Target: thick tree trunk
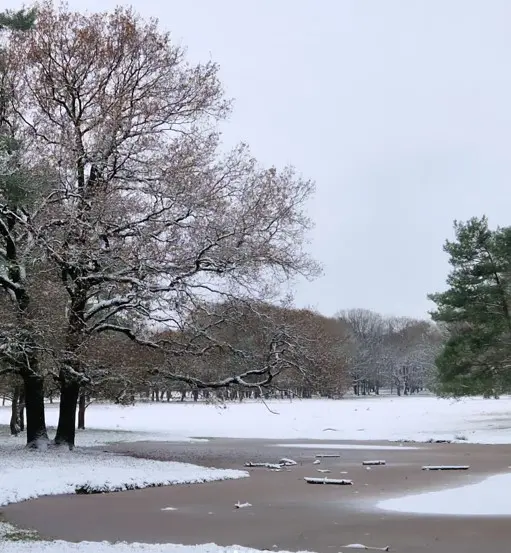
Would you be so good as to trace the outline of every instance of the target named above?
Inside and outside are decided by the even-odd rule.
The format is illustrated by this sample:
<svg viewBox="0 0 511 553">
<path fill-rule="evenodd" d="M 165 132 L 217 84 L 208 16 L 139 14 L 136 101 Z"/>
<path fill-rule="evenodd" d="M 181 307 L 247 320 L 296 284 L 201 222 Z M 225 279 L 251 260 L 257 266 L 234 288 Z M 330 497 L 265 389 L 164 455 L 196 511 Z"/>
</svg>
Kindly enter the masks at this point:
<svg viewBox="0 0 511 553">
<path fill-rule="evenodd" d="M 86 400 L 86 396 L 84 392 L 83 392 L 79 394 L 78 413 L 78 429 L 84 430 L 85 428 L 85 422 Z"/>
<path fill-rule="evenodd" d="M 59 418 L 55 440 L 55 445 L 67 445 L 69 449 L 73 449 L 75 444 L 75 438 L 76 412 L 80 390 L 80 386 L 77 382 L 71 381 L 66 381 L 66 375 L 61 380 L 61 388 L 59 414 Z"/>
<path fill-rule="evenodd" d="M 18 408 L 20 396 L 21 387 L 18 385 L 14 385 L 13 390 L 11 408 L 10 431 L 12 436 L 18 436 L 21 430 L 19 422 L 19 412 Z"/>
<path fill-rule="evenodd" d="M 44 379 L 36 374 L 23 375 L 26 416 L 27 442 L 27 447 L 35 449 L 41 448 L 46 446 L 48 442 L 48 437 L 45 420 L 44 391 Z"/>
<path fill-rule="evenodd" d="M 18 418 L 20 430 L 23 431 L 25 430 L 25 394 L 24 389 L 25 388 L 21 387 L 20 392 L 18 404 Z"/>
</svg>

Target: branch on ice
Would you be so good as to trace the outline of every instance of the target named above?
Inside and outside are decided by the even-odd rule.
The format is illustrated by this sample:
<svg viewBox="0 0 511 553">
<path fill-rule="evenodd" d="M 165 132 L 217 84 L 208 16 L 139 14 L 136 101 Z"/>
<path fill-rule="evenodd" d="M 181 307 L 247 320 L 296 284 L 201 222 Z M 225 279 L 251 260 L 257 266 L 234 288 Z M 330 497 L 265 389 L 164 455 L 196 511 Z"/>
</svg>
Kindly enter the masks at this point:
<svg viewBox="0 0 511 553">
<path fill-rule="evenodd" d="M 352 485 L 354 481 L 343 479 L 330 479 L 327 477 L 323 478 L 311 477 L 304 477 L 305 481 L 310 484 L 321 484 L 344 485 Z"/>
<path fill-rule="evenodd" d="M 467 465 L 439 465 L 437 466 L 424 466 L 423 465 L 422 470 L 433 471 L 448 471 L 463 470 L 467 470 L 471 467 Z"/>
<path fill-rule="evenodd" d="M 386 552 L 390 551 L 390 550 L 389 546 L 383 547 L 374 547 L 368 546 L 361 544 L 350 544 L 342 546 L 341 545 L 341 549 L 354 549 L 365 550 L 382 551 Z"/>
<path fill-rule="evenodd" d="M 238 509 L 250 507 L 253 505 L 247 502 L 243 503 L 242 503 L 238 501 L 234 506 L 234 507 Z"/>
</svg>

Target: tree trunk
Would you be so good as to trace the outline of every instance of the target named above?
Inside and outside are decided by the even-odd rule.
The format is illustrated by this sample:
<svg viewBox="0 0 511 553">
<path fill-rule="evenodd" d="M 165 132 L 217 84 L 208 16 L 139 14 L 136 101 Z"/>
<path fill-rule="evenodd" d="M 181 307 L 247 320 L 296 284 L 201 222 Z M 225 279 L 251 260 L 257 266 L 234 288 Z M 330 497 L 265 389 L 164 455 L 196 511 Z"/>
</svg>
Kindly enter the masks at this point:
<svg viewBox="0 0 511 553">
<path fill-rule="evenodd" d="M 45 420 L 44 393 L 44 379 L 36 373 L 31 373 L 27 375 L 23 375 L 26 415 L 27 441 L 28 448 L 38 449 L 47 445 L 48 437 Z M 34 367 L 34 361 L 30 364 Z"/>
<path fill-rule="evenodd" d="M 24 431 L 25 429 L 25 393 L 23 387 L 20 390 L 19 396 L 18 407 L 18 421 L 20 429 L 20 431 Z"/>
<path fill-rule="evenodd" d="M 86 396 L 84 392 L 83 392 L 79 394 L 78 415 L 78 429 L 84 430 L 85 428 L 85 420 L 86 400 Z"/>
<path fill-rule="evenodd" d="M 13 393 L 12 397 L 11 410 L 10 429 L 11 435 L 16 436 L 20 433 L 21 429 L 19 423 L 19 413 L 18 406 L 21 387 L 18 385 L 13 386 Z"/>
<path fill-rule="evenodd" d="M 74 381 L 67 381 L 65 375 L 61 380 L 61 391 L 60 398 L 59 417 L 55 441 L 56 445 L 67 445 L 71 451 L 75 444 L 75 436 L 76 414 L 78 400 L 80 389 L 80 385 Z"/>
</svg>

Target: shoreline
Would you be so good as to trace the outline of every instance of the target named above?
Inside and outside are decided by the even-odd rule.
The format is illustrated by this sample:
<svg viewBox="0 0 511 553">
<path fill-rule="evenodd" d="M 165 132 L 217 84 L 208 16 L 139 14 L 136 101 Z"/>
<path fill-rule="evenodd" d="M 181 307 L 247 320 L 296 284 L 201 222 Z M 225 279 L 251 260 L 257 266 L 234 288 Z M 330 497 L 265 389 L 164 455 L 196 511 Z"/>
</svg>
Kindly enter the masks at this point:
<svg viewBox="0 0 511 553">
<path fill-rule="evenodd" d="M 119 454 L 168 461 L 184 461 L 198 465 L 246 470 L 245 461 L 274 462 L 283 457 L 294 459 L 299 465 L 278 473 L 259 468 L 249 469 L 250 477 L 236 480 L 145 489 L 96 495 L 48 496 L 0 508 L 5 521 L 19 527 L 35 529 L 42 539 L 63 539 L 67 541 L 121 541 L 151 543 L 179 543 L 187 545 L 212 542 L 222 546 L 236 544 L 257 549 L 306 550 L 322 553 L 338 552 L 340 545 L 348 543 L 363 543 L 374 546 L 389 546 L 397 551 L 439 553 L 479 553 L 492 541 L 492 553 L 506 552 L 509 539 L 508 517 L 472 517 L 467 525 L 467 517 L 424 516 L 378 510 L 375 506 L 381 499 L 472 484 L 491 475 L 508 472 L 511 445 L 431 444 L 402 444 L 416 449 L 405 449 L 398 444 L 379 441 L 377 445 L 397 445 L 397 450 L 378 450 L 342 449 L 342 445 L 354 441 L 330 442 L 340 444 L 339 458 L 322 458 L 320 466 L 311 464 L 322 447 L 301 449 L 288 446 L 297 441 L 214 439 L 208 442 L 190 443 L 143 442 L 115 444 L 100 449 Z M 304 476 L 322 476 L 316 468 L 332 470 L 328 477 L 353 479 L 353 486 L 310 486 L 303 481 Z M 429 473 L 420 469 L 424 464 L 468 464 L 472 467 L 465 473 Z M 387 460 L 387 465 L 367 470 L 361 462 L 375 456 Z M 252 503 L 248 509 L 235 509 L 233 505 L 239 501 Z M 299 440 L 302 444 L 319 442 L 315 440 Z M 357 441 L 359 445 L 376 443 Z"/>
</svg>

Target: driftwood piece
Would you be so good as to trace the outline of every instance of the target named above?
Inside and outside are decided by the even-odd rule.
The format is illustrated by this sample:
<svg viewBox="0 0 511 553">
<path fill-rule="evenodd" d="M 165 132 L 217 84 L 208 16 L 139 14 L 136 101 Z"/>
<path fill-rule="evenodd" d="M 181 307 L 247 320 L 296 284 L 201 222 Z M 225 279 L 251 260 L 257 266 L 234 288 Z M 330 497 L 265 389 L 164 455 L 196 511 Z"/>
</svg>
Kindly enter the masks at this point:
<svg viewBox="0 0 511 553">
<path fill-rule="evenodd" d="M 247 502 L 242 503 L 239 501 L 233 506 L 238 509 L 243 508 L 250 507 L 253 505 Z"/>
<path fill-rule="evenodd" d="M 342 479 L 333 479 L 326 477 L 322 478 L 314 477 L 304 477 L 305 481 L 310 484 L 321 484 L 344 485 L 351 485 L 353 484 L 352 480 Z"/>
<path fill-rule="evenodd" d="M 342 456 L 339 454 L 316 454 L 315 457 L 320 458 L 339 458 Z"/>
<path fill-rule="evenodd" d="M 383 547 L 382 548 L 376 547 L 367 546 L 362 544 L 347 544 L 349 545 L 341 546 L 341 549 L 349 548 L 350 549 L 368 550 L 377 551 L 382 551 L 386 552 L 390 551 L 390 550 L 389 546 Z"/>
<path fill-rule="evenodd" d="M 282 466 L 296 466 L 297 464 L 298 463 L 294 460 L 289 458 L 282 458 L 281 460 L 280 458 L 279 464 Z"/>
<path fill-rule="evenodd" d="M 433 465 L 431 466 L 424 466 L 423 465 L 422 470 L 434 471 L 450 471 L 463 470 L 467 470 L 471 467 L 467 465 L 439 465 L 435 466 Z"/>
<path fill-rule="evenodd" d="M 368 461 L 363 461 L 362 465 L 367 466 L 377 466 L 386 465 L 386 461 L 384 460 L 366 460 Z"/>
<path fill-rule="evenodd" d="M 253 468 L 260 467 L 272 469 L 278 469 L 282 468 L 282 465 L 273 463 L 255 462 L 246 462 L 244 466 L 247 467 L 251 467 Z"/>
</svg>

